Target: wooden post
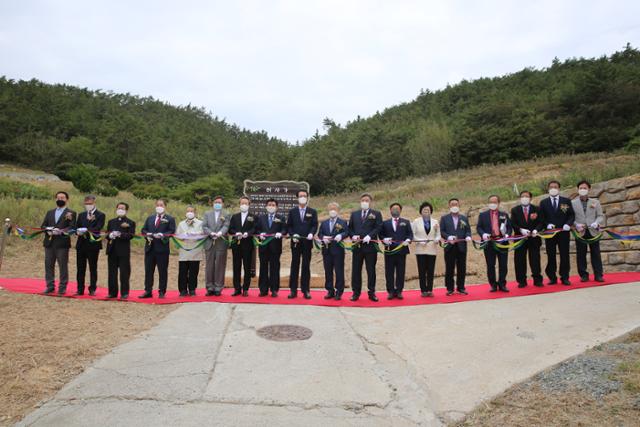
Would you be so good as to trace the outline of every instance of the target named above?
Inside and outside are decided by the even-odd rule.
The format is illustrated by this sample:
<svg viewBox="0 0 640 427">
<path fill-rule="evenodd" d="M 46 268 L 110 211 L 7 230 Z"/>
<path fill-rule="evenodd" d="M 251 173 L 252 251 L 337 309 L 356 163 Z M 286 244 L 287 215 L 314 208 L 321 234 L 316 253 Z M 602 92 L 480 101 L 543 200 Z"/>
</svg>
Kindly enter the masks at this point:
<svg viewBox="0 0 640 427">
<path fill-rule="evenodd" d="M 6 218 L 4 224 L 2 228 L 2 232 L 0 236 L 0 270 L 1 270 L 4 253 L 6 243 L 10 235 L 11 226 L 11 222 L 10 218 Z"/>
</svg>

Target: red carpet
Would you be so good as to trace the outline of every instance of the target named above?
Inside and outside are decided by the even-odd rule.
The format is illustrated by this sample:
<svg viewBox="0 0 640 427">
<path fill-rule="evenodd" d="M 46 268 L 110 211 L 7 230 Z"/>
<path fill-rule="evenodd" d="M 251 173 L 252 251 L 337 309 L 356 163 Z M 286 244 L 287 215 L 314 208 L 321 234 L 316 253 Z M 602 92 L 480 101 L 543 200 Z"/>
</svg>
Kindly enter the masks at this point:
<svg viewBox="0 0 640 427">
<path fill-rule="evenodd" d="M 154 290 L 154 297 L 150 299 L 137 299 L 143 291 L 137 290 L 131 291 L 128 302 L 132 302 L 152 304 L 168 304 L 196 302 L 247 303 L 267 304 L 333 306 L 358 307 L 390 307 L 450 303 L 527 296 L 624 283 L 640 282 L 640 272 L 622 272 L 605 274 L 606 283 L 599 283 L 591 281 L 583 283 L 576 277 L 571 277 L 572 285 L 567 287 L 561 284 L 539 288 L 531 285 L 521 289 L 513 282 L 507 284 L 511 292 L 507 293 L 497 292 L 493 293 L 489 292 L 490 286 L 486 284 L 467 286 L 468 296 L 456 294 L 447 297 L 445 288 L 435 288 L 434 297 L 422 298 L 419 290 L 406 290 L 402 301 L 394 299 L 390 301 L 386 299 L 386 292 L 379 291 L 377 295 L 381 300 L 377 303 L 369 301 L 366 294 L 361 295 L 360 301 L 354 302 L 349 301 L 352 292 L 345 292 L 341 301 L 322 299 L 325 294 L 325 290 L 312 290 L 312 299 L 306 301 L 299 292 L 297 299 L 286 299 L 289 293 L 287 288 L 281 290 L 277 298 L 268 297 L 259 297 L 257 289 L 252 288 L 248 297 L 237 296 L 231 297 L 232 289 L 225 289 L 221 297 L 204 297 L 205 290 L 201 288 L 197 290 L 198 295 L 193 297 L 179 297 L 177 290 L 168 290 L 165 298 L 160 300 L 157 296 L 157 290 Z M 38 294 L 44 290 L 45 286 L 44 280 L 29 278 L 0 278 L 0 287 L 8 291 L 29 294 Z M 67 294 L 63 297 L 82 299 L 106 300 L 107 292 L 106 288 L 97 288 L 96 296 L 92 297 L 86 295 L 77 297 L 72 296 L 77 285 L 73 282 L 69 282 Z"/>
</svg>

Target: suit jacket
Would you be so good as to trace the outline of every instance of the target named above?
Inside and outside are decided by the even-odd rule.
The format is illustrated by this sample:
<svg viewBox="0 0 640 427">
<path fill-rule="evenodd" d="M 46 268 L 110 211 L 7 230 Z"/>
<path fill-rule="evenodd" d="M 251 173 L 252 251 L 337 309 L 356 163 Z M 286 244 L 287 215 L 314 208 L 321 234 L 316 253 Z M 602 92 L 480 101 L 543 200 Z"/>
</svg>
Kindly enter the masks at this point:
<svg viewBox="0 0 640 427">
<path fill-rule="evenodd" d="M 329 236 L 334 238 L 338 235 L 341 235 L 343 240 L 349 236 L 348 223 L 343 218 L 338 217 L 332 231 L 330 225 L 331 219 L 328 219 L 322 222 L 319 227 L 318 236 L 321 240 L 324 236 Z M 345 252 L 345 249 L 337 242 L 332 241 L 327 245 L 323 245 L 322 251 L 323 255 L 328 254 L 340 254 Z"/>
<path fill-rule="evenodd" d="M 130 256 L 130 242 L 135 233 L 136 223 L 132 220 L 126 217 L 119 217 L 109 220 L 107 226 L 107 232 L 117 231 L 121 232 L 121 236 L 110 240 L 107 234 L 107 242 L 106 251 L 107 255 L 124 256 Z"/>
<path fill-rule="evenodd" d="M 95 242 L 90 240 L 88 233 L 92 231 L 95 237 L 99 237 L 99 233 L 104 227 L 106 218 L 105 214 L 95 208 L 93 214 L 93 218 L 88 220 L 89 213 L 85 211 L 80 213 L 77 217 L 75 229 L 87 227 L 88 231 L 82 235 L 78 235 L 76 243 L 76 249 L 81 250 L 94 250 L 98 251 L 102 249 L 102 241 Z"/>
<path fill-rule="evenodd" d="M 507 213 L 503 211 L 498 211 L 498 224 L 499 228 L 502 228 L 504 223 L 505 230 L 503 234 L 499 229 L 498 234 L 494 234 L 492 229 L 491 220 L 491 214 L 489 209 L 480 213 L 478 218 L 477 227 L 477 233 L 481 236 L 486 233 L 487 234 L 494 238 L 499 237 L 504 237 L 505 234 L 512 235 L 513 233 L 513 229 L 509 217 Z"/>
<path fill-rule="evenodd" d="M 212 232 L 221 232 L 224 237 L 228 234 L 230 221 L 230 216 L 227 211 L 220 211 L 217 223 L 215 220 L 215 213 L 213 209 L 209 211 L 205 212 L 203 220 L 203 232 L 208 235 Z M 204 246 L 205 250 L 210 250 L 213 246 L 215 250 L 227 250 L 227 244 L 222 238 L 212 239 L 210 237 Z"/>
<path fill-rule="evenodd" d="M 453 217 L 451 213 L 441 216 L 440 223 L 440 230 L 442 238 L 446 240 L 449 236 L 453 236 L 457 239 L 466 239 L 467 237 L 471 237 L 471 229 L 467 217 L 460 214 L 458 216 L 458 228 L 455 227 Z M 455 249 L 461 252 L 467 252 L 467 241 L 462 241 L 445 248 L 445 251 L 447 251 Z"/>
<path fill-rule="evenodd" d="M 41 228 L 53 227 L 63 229 L 73 228 L 75 226 L 76 218 L 76 213 L 72 210 L 65 208 L 56 223 L 55 218 L 55 209 L 49 210 L 46 214 L 41 226 Z M 70 248 L 71 246 L 70 236 L 67 235 L 49 236 L 46 232 L 43 243 L 43 247 L 50 247 L 55 249 L 66 248 Z"/>
<path fill-rule="evenodd" d="M 361 241 L 367 235 L 374 240 L 378 239 L 382 226 L 382 216 L 379 211 L 371 209 L 368 210 L 364 222 L 362 219 L 362 211 L 361 209 L 351 212 L 349 223 L 349 236 L 359 236 Z M 360 250 L 364 253 L 369 253 L 376 252 L 377 243 L 373 243 L 365 244 L 361 243 L 359 247 L 354 247 L 355 251 Z"/>
<path fill-rule="evenodd" d="M 412 228 L 414 239 L 418 241 L 423 240 L 432 240 L 424 244 L 416 243 L 415 250 L 415 255 L 437 255 L 438 241 L 440 238 L 440 229 L 438 220 L 431 218 L 430 221 L 430 229 L 428 235 L 426 232 L 423 217 L 417 217 L 412 224 Z"/>
<path fill-rule="evenodd" d="M 557 210 L 554 210 L 549 196 L 540 202 L 540 210 L 544 219 L 545 227 L 549 224 L 553 224 L 557 228 L 562 228 L 563 225 L 573 225 L 575 217 L 575 214 L 572 205 L 571 200 L 563 196 L 559 196 L 559 201 Z"/>
<path fill-rule="evenodd" d="M 594 198 L 588 198 L 587 203 L 586 212 L 579 197 L 577 197 L 572 200 L 572 207 L 574 211 L 576 224 L 582 224 L 589 228 L 591 235 L 598 234 L 598 230 L 590 227 L 590 225 L 597 222 L 600 227 L 604 226 L 605 219 L 602 207 L 598 199 Z"/>
<path fill-rule="evenodd" d="M 176 230 L 176 226 L 175 219 L 169 215 L 164 213 L 157 228 L 155 225 L 157 214 L 153 214 L 146 219 L 141 231 L 143 234 L 152 233 L 175 234 Z M 146 239 L 145 252 L 166 253 L 170 253 L 170 243 L 168 239 L 159 239 L 154 238 L 150 239 Z"/>
<path fill-rule="evenodd" d="M 413 240 L 413 233 L 411 223 L 408 219 L 403 218 L 399 218 L 398 224 L 396 230 L 393 229 L 393 219 L 389 219 L 383 222 L 379 238 L 386 238 L 391 237 L 394 242 L 389 245 L 387 249 L 394 249 L 398 246 L 402 245 L 402 243 L 396 243 L 409 239 Z M 401 248 L 395 255 L 400 254 L 405 255 L 410 252 L 408 245 Z"/>
<path fill-rule="evenodd" d="M 269 214 L 267 213 L 259 216 L 257 221 L 255 233 L 258 234 L 262 233 L 271 234 L 280 233 L 284 235 L 287 234 L 287 225 L 285 215 L 275 212 L 271 227 L 269 227 Z M 276 239 L 274 238 L 266 245 L 259 247 L 259 252 L 264 252 L 268 251 L 277 254 L 282 254 L 282 239 Z"/>
<path fill-rule="evenodd" d="M 243 225 L 240 211 L 231 217 L 230 221 L 229 230 L 229 234 L 233 236 L 234 235 L 239 232 L 244 233 L 248 233 L 248 238 L 244 238 L 239 240 L 239 246 L 241 249 L 248 250 L 253 248 L 253 244 L 252 237 L 255 233 L 255 230 L 257 221 L 255 215 L 248 213 Z M 235 245 L 232 247 L 236 247 Z"/>
<path fill-rule="evenodd" d="M 315 209 L 308 207 L 306 209 L 304 220 L 301 220 L 300 215 L 299 207 L 294 207 L 289 211 L 287 221 L 287 230 L 290 235 L 298 235 L 302 238 L 306 238 L 310 234 L 316 235 L 318 226 L 318 219 L 317 212 Z"/>
<path fill-rule="evenodd" d="M 514 229 L 514 233 L 521 234 L 519 229 L 526 229 L 530 231 L 536 230 L 539 232 L 544 230 L 546 226 L 544 222 L 538 206 L 532 204 L 528 205 L 529 211 L 528 219 L 524 217 L 524 207 L 521 205 L 514 206 L 511 210 L 511 223 Z"/>
</svg>

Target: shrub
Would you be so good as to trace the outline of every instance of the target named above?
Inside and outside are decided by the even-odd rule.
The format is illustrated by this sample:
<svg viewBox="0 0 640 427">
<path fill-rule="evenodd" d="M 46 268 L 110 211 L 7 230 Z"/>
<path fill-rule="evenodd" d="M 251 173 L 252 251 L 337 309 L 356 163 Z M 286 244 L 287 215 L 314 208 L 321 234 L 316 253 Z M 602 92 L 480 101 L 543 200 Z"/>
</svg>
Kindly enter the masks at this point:
<svg viewBox="0 0 640 427">
<path fill-rule="evenodd" d="M 84 164 L 76 164 L 69 171 L 69 176 L 73 184 L 79 191 L 87 193 L 93 191 L 96 187 L 98 176 L 98 169 L 94 165 Z"/>
<path fill-rule="evenodd" d="M 113 168 L 109 168 L 99 171 L 99 177 L 100 179 L 107 182 L 112 186 L 120 190 L 125 190 L 129 188 L 134 184 L 134 180 L 132 175 L 125 171 L 119 169 Z"/>
<path fill-rule="evenodd" d="M 138 198 L 145 199 L 155 199 L 163 197 L 167 197 L 167 188 L 160 184 L 153 184 L 135 183 L 130 189 L 134 196 Z"/>
<path fill-rule="evenodd" d="M 0 197 L 22 199 L 37 199 L 41 200 L 50 199 L 52 196 L 49 191 L 44 188 L 38 187 L 31 184 L 16 181 L 0 180 Z"/>
<path fill-rule="evenodd" d="M 220 194 L 226 197 L 230 197 L 234 195 L 234 185 L 230 178 L 222 174 L 217 174 L 210 176 L 201 178 L 191 183 L 182 186 L 173 191 L 172 198 L 179 200 L 185 203 L 199 203 L 204 204 L 208 203 L 212 196 Z"/>
<path fill-rule="evenodd" d="M 104 180 L 98 180 L 95 190 L 97 194 L 108 197 L 114 197 L 118 195 L 118 189 L 109 182 Z"/>
</svg>

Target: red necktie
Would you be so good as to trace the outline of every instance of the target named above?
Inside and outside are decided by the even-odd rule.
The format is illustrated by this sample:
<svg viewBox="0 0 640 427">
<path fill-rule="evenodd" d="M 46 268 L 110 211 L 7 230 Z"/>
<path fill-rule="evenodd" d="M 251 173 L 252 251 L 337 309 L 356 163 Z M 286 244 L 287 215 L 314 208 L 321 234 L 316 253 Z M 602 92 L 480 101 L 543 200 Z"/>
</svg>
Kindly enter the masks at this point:
<svg viewBox="0 0 640 427">
<path fill-rule="evenodd" d="M 528 223 L 529 217 L 529 209 L 528 207 L 524 207 L 524 213 L 525 219 Z"/>
<path fill-rule="evenodd" d="M 394 231 L 397 231 L 398 223 L 398 218 L 394 218 Z"/>
<path fill-rule="evenodd" d="M 160 217 L 161 216 L 157 215 L 155 223 L 155 224 L 156 229 L 159 225 L 160 221 Z"/>
</svg>

